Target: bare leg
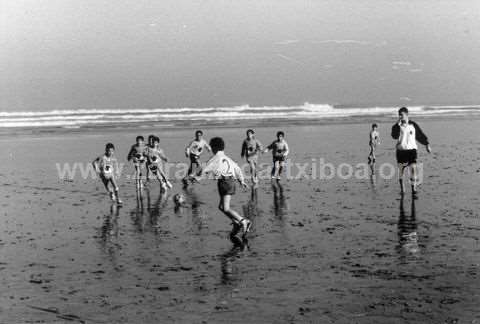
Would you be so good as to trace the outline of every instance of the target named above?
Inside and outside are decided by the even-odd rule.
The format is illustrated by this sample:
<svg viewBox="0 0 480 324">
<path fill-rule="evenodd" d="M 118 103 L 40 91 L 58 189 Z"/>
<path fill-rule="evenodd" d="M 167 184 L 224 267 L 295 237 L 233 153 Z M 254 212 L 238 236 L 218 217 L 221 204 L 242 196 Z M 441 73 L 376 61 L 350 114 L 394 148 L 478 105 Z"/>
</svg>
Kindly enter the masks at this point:
<svg viewBox="0 0 480 324">
<path fill-rule="evenodd" d="M 274 159 L 273 164 L 273 165 L 271 173 L 272 178 L 275 178 L 276 177 L 277 165 L 278 161 L 275 161 Z"/>
<path fill-rule="evenodd" d="M 414 194 L 416 194 L 417 190 L 417 167 L 416 163 L 411 163 L 410 166 L 410 174 L 411 178 L 410 178 L 412 190 L 413 195 Z"/>
<path fill-rule="evenodd" d="M 406 165 L 401 163 L 398 164 L 399 176 L 399 182 L 402 195 L 405 191 L 403 179 L 404 175 L 404 171 L 406 167 Z"/>
<path fill-rule="evenodd" d="M 235 211 L 230 207 L 231 197 L 231 195 L 224 195 L 226 196 L 221 196 L 219 204 L 219 209 L 228 217 L 233 221 L 236 223 L 240 223 L 240 222 L 243 218 Z"/>
<path fill-rule="evenodd" d="M 278 173 L 278 179 L 281 175 L 285 165 L 285 161 L 280 161 L 278 162 L 279 166 Z"/>
</svg>

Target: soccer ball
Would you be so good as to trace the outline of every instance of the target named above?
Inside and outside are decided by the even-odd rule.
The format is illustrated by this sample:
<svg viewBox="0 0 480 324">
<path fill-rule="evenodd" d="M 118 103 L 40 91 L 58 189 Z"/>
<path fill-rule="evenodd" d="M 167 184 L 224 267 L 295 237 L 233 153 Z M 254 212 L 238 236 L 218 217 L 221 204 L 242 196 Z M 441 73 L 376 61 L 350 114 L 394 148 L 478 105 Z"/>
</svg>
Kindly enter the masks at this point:
<svg viewBox="0 0 480 324">
<path fill-rule="evenodd" d="M 175 194 L 173 198 L 174 202 L 176 205 L 180 205 L 184 204 L 186 200 L 184 195 L 180 193 L 176 193 L 178 194 Z"/>
</svg>

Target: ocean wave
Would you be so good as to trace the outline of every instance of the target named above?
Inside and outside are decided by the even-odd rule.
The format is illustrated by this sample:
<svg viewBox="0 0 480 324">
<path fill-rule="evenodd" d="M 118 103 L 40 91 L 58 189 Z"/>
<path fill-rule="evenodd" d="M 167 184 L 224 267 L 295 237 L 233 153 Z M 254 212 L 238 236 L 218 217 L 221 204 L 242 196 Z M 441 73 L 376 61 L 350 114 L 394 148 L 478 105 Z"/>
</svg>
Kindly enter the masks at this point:
<svg viewBox="0 0 480 324">
<path fill-rule="evenodd" d="M 134 123 L 153 123 L 173 121 L 196 121 L 201 120 L 210 121 L 233 120 L 303 119 L 342 118 L 367 116 L 371 117 L 396 116 L 398 107 L 337 107 L 326 104 L 314 104 L 306 103 L 298 106 L 274 106 L 252 107 L 248 105 L 229 107 L 185 108 L 126 109 L 94 109 L 60 110 L 29 112 L 0 112 L 0 128 L 29 127 L 33 128 L 40 127 L 57 127 L 74 128 L 89 125 L 100 125 Z M 410 106 L 409 110 L 417 115 L 447 115 L 480 114 L 480 105 L 452 105 L 450 106 Z"/>
</svg>

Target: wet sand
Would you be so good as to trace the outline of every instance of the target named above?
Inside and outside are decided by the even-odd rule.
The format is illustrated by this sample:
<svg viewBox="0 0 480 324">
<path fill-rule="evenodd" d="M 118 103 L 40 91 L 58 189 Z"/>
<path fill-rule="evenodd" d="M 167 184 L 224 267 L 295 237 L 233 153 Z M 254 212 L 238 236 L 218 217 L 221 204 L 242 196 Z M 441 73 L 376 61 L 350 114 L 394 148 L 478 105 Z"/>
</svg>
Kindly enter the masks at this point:
<svg viewBox="0 0 480 324">
<path fill-rule="evenodd" d="M 119 181 L 124 205 L 120 208 L 112 206 L 99 179 L 58 179 L 55 162 L 89 162 L 102 153 L 106 141 L 115 142 L 117 159 L 122 163 L 137 133 L 130 130 L 105 133 L 30 135 L 0 138 L 3 155 L 0 171 L 1 234 L 0 239 L 0 323 L 57 323 L 70 322 L 103 323 L 258 323 L 480 323 L 480 233 L 479 212 L 480 141 L 479 120 L 427 121 L 419 122 L 431 140 L 434 153 L 429 156 L 422 147 L 418 158 L 425 164 L 419 199 L 414 202 L 408 194 L 401 200 L 396 179 L 335 179 L 327 180 L 311 179 L 281 180 L 280 185 L 264 179 L 255 191 L 238 189 L 232 206 L 255 222 L 246 244 L 233 244 L 228 238 L 230 223 L 217 209 L 216 185 L 209 180 L 184 190 L 177 179 L 167 196 L 162 196 L 156 183 L 152 184 L 137 196 L 132 180 L 123 178 Z M 283 127 L 291 148 L 293 161 L 303 163 L 322 157 L 333 164 L 367 162 L 369 124 L 332 125 Z M 182 150 L 192 136 L 193 129 L 179 129 L 163 133 L 157 130 L 162 140 L 161 145 L 173 161 L 185 161 Z M 204 128 L 206 138 L 221 134 L 227 141 L 227 153 L 237 161 L 246 124 L 243 128 Z M 391 124 L 379 124 L 382 142 L 377 155 L 377 165 L 394 162 L 393 140 L 389 137 Z M 266 145 L 273 139 L 277 128 L 257 128 L 257 137 Z M 187 206 L 176 210 L 171 197 L 182 191 L 187 197 Z M 260 161 L 270 163 L 270 155 L 264 155 Z M 151 133 L 151 129 L 140 129 L 143 136 Z M 125 172 L 132 174 L 132 167 L 128 165 Z"/>
</svg>

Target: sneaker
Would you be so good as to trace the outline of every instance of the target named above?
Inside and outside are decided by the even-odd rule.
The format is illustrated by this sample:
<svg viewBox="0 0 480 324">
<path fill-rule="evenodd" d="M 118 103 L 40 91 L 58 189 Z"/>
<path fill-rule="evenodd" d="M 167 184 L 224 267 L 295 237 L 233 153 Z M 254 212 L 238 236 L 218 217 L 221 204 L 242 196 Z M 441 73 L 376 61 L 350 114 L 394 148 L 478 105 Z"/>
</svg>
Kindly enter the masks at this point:
<svg viewBox="0 0 480 324">
<path fill-rule="evenodd" d="M 117 198 L 116 202 L 118 202 L 116 203 L 120 205 L 123 204 L 123 201 L 119 198 Z"/>
<path fill-rule="evenodd" d="M 245 218 L 241 220 L 240 223 L 242 225 L 243 235 L 245 235 L 250 231 L 251 225 L 251 221 L 249 221 L 249 220 Z"/>
<path fill-rule="evenodd" d="M 231 238 L 237 235 L 242 228 L 242 226 L 238 223 L 234 221 L 233 223 L 232 221 L 232 229 L 230 233 L 230 236 Z"/>
<path fill-rule="evenodd" d="M 110 192 L 110 199 L 113 201 L 115 201 L 115 194 L 112 192 Z"/>
</svg>

